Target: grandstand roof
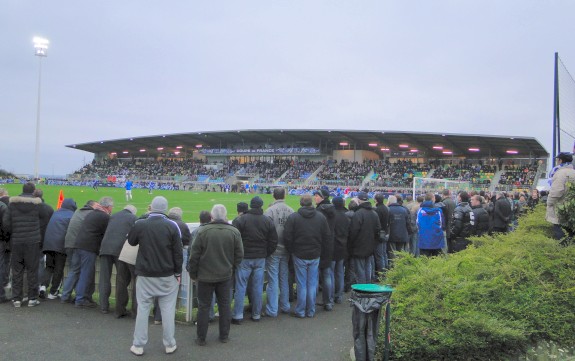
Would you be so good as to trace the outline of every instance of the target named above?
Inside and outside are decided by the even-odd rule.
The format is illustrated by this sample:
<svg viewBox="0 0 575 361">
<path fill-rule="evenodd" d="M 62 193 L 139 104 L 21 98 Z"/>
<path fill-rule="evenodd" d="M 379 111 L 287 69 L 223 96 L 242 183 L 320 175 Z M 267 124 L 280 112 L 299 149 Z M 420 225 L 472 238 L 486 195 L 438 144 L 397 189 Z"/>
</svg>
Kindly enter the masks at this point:
<svg viewBox="0 0 575 361">
<path fill-rule="evenodd" d="M 231 148 L 240 145 L 267 144 L 297 147 L 313 146 L 333 150 L 342 149 L 375 150 L 381 154 L 381 148 L 386 148 L 393 152 L 408 152 L 412 149 L 416 149 L 427 157 L 440 158 L 452 156 L 447 151 L 453 152 L 453 156 L 508 158 L 547 158 L 549 154 L 536 138 L 528 137 L 462 134 L 414 132 L 350 130 L 230 130 L 157 135 L 98 141 L 87 143 L 67 145 L 68 147 L 99 154 L 116 152 L 119 156 L 125 152 L 131 155 L 142 155 L 155 156 L 167 152 L 195 149 L 199 145 L 204 148 Z M 349 143 L 341 146 L 340 143 Z M 469 150 L 474 148 L 479 150 Z"/>
</svg>

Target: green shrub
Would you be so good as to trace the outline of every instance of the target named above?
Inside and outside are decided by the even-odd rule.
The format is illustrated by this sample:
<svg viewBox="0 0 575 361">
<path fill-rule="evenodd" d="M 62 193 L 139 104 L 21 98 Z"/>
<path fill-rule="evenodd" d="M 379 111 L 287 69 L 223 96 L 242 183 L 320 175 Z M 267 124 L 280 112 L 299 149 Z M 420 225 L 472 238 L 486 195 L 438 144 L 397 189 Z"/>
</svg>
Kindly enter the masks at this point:
<svg viewBox="0 0 575 361">
<path fill-rule="evenodd" d="M 560 344 L 575 345 L 575 246 L 563 247 L 550 237 L 550 226 L 544 220 L 545 206 L 538 206 L 535 211 L 521 218 L 519 228 L 514 233 L 473 239 L 473 246 L 466 250 L 452 255 L 433 258 L 417 258 L 404 254 L 398 259 L 395 266 L 388 274 L 387 282 L 395 288 L 392 298 L 392 360 L 504 360 L 525 352 L 529 346 L 540 340 L 551 340 Z M 380 338 L 380 351 L 383 347 L 383 338 Z"/>
</svg>

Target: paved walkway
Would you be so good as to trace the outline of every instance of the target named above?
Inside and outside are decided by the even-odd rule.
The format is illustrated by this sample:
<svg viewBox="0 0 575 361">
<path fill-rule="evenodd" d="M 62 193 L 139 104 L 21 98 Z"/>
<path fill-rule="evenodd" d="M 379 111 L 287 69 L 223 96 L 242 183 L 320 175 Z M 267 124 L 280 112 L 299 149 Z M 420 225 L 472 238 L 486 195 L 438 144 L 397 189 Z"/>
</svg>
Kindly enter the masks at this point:
<svg viewBox="0 0 575 361">
<path fill-rule="evenodd" d="M 298 319 L 282 314 L 277 319 L 263 318 L 258 324 L 247 319 L 240 325 L 231 325 L 230 342 L 224 345 L 218 341 L 217 323 L 210 324 L 206 346 L 200 347 L 194 344 L 196 329 L 194 325 L 178 324 L 176 328 L 177 352 L 172 355 L 165 355 L 161 334 L 163 327 L 150 324 L 149 341 L 143 359 L 157 360 L 216 361 L 222 360 L 247 361 L 349 361 L 349 351 L 353 343 L 351 331 L 351 309 L 348 302 L 336 306 L 332 312 L 325 312 L 320 306 L 314 319 Z M 14 308 L 11 303 L 0 304 L 0 360 L 116 360 L 137 359 L 128 351 L 131 345 L 135 319 L 116 319 L 112 314 L 102 315 L 98 309 L 78 309 L 69 304 L 60 304 L 58 300 L 43 300 L 40 305 L 29 309 L 25 303 L 20 309 Z"/>
</svg>

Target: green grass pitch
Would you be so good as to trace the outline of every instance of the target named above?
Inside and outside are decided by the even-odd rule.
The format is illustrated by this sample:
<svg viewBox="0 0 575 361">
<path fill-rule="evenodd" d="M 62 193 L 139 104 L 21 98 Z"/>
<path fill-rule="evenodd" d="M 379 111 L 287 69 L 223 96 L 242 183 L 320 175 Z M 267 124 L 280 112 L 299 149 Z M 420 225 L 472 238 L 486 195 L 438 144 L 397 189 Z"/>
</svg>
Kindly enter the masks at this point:
<svg viewBox="0 0 575 361">
<path fill-rule="evenodd" d="M 59 191 L 62 190 L 65 198 L 73 198 L 80 209 L 89 199 L 98 200 L 106 195 L 114 198 L 114 213 L 122 209 L 128 204 L 134 205 L 137 209 L 138 216 L 144 214 L 154 197 L 160 195 L 167 199 L 169 207 L 180 207 L 183 211 L 183 220 L 188 223 L 198 222 L 200 211 L 205 210 L 210 211 L 213 205 L 222 204 L 226 206 L 228 213 L 228 219 L 232 220 L 237 215 L 236 206 L 239 201 L 248 203 L 256 194 L 248 194 L 213 192 L 183 191 L 155 190 L 149 195 L 147 189 L 132 189 L 133 200 L 126 203 L 124 188 L 99 187 L 98 191 L 88 187 L 64 186 L 41 185 L 36 186 L 44 192 L 43 199 L 55 209 L 58 199 Z M 10 196 L 22 194 L 22 184 L 5 184 L 0 186 L 8 190 Z M 287 195 L 285 202 L 295 210 L 299 209 L 299 197 Z M 273 202 L 273 197 L 268 194 L 258 194 L 264 201 L 264 210 Z"/>
</svg>

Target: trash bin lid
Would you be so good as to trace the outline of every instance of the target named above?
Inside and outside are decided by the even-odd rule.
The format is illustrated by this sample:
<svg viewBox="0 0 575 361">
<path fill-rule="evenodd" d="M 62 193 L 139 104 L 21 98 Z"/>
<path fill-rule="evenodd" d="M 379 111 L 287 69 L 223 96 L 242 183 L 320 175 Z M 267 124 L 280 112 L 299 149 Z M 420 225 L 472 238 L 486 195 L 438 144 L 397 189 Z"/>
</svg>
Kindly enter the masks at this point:
<svg viewBox="0 0 575 361">
<path fill-rule="evenodd" d="M 370 284 L 354 284 L 350 286 L 353 290 L 361 292 L 379 293 L 382 292 L 392 292 L 393 288 L 392 287 L 388 285 Z"/>
</svg>

